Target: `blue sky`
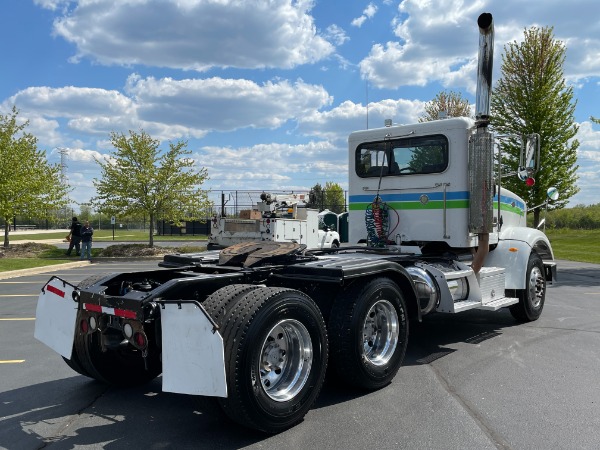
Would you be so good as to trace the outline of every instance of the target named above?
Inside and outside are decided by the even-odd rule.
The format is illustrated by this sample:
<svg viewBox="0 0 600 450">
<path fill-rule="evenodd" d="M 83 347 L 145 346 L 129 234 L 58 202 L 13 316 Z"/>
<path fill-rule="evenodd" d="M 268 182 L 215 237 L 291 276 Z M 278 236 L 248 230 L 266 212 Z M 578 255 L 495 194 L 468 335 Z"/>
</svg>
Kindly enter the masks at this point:
<svg viewBox="0 0 600 450">
<path fill-rule="evenodd" d="M 85 202 L 94 195 L 92 180 L 100 175 L 95 159 L 105 157 L 111 150 L 109 133 L 144 130 L 164 143 L 185 139 L 199 166 L 207 168 L 210 179 L 204 186 L 214 190 L 308 190 L 313 184 L 334 181 L 347 188 L 347 136 L 351 131 L 382 126 L 387 117 L 398 123 L 414 122 L 423 112 L 423 105 L 443 89 L 457 91 L 474 104 L 478 34 L 476 19 L 481 12 L 492 12 L 495 25 L 495 81 L 499 78 L 504 44 L 521 40 L 526 26 L 554 26 L 554 36 L 566 44 L 565 78 L 574 88 L 577 104 L 575 119 L 580 126 L 578 159 L 580 191 L 569 205 L 599 203 L 596 193 L 600 187 L 600 126 L 590 123 L 589 115 L 600 116 L 600 7 L 596 0 L 557 1 L 553 0 L 477 0 L 469 2 L 458 0 L 302 0 L 296 1 L 274 0 L 3 0 L 0 18 L 0 43 L 4 60 L 0 86 L 0 111 L 6 115 L 15 104 L 52 164 L 60 161 L 59 148 L 66 152 L 67 174 L 74 200 Z"/>
</svg>

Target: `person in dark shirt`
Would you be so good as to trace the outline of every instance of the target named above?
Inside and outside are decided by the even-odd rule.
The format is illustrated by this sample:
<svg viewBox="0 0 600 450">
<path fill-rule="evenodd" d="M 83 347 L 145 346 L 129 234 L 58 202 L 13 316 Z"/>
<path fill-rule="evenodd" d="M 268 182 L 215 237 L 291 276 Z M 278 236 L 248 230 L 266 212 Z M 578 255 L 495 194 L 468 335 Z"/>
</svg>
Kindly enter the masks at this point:
<svg viewBox="0 0 600 450">
<path fill-rule="evenodd" d="M 85 221 L 83 226 L 81 229 L 81 241 L 82 246 L 81 253 L 81 260 L 87 259 L 91 261 L 91 253 L 92 243 L 93 229 L 90 224 L 89 221 Z"/>
<path fill-rule="evenodd" d="M 73 216 L 69 234 L 66 238 L 70 241 L 68 249 L 66 253 L 67 256 L 70 256 L 74 246 L 76 251 L 76 255 L 79 256 L 80 254 L 81 230 L 82 224 L 78 221 L 77 217 L 74 217 Z"/>
</svg>

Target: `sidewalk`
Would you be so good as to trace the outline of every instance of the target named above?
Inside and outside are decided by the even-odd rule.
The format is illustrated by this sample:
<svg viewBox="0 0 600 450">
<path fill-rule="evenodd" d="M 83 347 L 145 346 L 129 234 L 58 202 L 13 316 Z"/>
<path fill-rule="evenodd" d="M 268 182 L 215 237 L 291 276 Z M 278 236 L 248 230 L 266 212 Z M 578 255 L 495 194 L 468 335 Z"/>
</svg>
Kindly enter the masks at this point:
<svg viewBox="0 0 600 450">
<path fill-rule="evenodd" d="M 45 229 L 23 230 L 13 230 L 11 229 L 9 233 L 9 237 L 13 236 L 33 234 L 52 233 L 63 232 L 67 233 L 65 235 L 69 233 L 69 228 L 64 228 L 66 229 Z"/>
</svg>

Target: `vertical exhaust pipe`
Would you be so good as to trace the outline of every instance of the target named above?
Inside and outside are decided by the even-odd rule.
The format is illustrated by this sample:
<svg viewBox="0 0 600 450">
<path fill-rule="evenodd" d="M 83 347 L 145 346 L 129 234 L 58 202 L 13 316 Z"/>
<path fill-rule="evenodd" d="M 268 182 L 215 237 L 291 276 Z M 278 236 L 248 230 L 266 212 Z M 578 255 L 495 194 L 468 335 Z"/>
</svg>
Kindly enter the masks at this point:
<svg viewBox="0 0 600 450">
<path fill-rule="evenodd" d="M 480 36 L 479 41 L 478 70 L 476 94 L 476 120 L 480 126 L 487 126 L 489 122 L 491 93 L 492 85 L 493 58 L 494 36 L 493 18 L 491 13 L 482 13 L 477 20 Z"/>
<path fill-rule="evenodd" d="M 469 169 L 470 201 L 469 212 L 470 216 L 469 231 L 478 234 L 478 246 L 471 265 L 475 273 L 479 273 L 489 251 L 489 235 L 493 226 L 493 179 L 492 175 L 493 165 L 493 136 L 488 130 L 490 118 L 490 108 L 492 84 L 494 33 L 492 13 L 482 13 L 477 20 L 480 36 L 479 45 L 477 83 L 476 96 L 476 123 L 477 131 L 471 138 L 469 144 Z"/>
</svg>

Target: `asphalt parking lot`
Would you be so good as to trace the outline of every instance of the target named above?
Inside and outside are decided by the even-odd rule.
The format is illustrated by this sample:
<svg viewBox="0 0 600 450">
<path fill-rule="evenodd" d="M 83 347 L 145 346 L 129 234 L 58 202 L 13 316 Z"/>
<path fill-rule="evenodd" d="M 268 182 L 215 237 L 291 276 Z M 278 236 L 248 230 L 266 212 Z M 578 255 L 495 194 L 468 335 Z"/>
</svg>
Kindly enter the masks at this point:
<svg viewBox="0 0 600 450">
<path fill-rule="evenodd" d="M 60 357 L 33 338 L 35 308 L 39 289 L 54 274 L 74 283 L 96 273 L 156 269 L 156 261 L 110 261 L 43 274 L 0 280 L 0 448 L 17 449 L 225 448 L 239 448 L 398 449 L 598 449 L 600 445 L 600 269 L 596 264 L 559 262 L 559 281 L 548 289 L 544 312 L 538 321 L 527 324 L 516 324 L 508 312 L 471 311 L 451 316 L 439 314 L 428 317 L 421 323 L 411 323 L 409 346 L 404 364 L 391 385 L 372 393 L 349 391 L 329 379 L 315 405 L 300 425 L 274 436 L 248 431 L 219 416 L 208 414 L 189 396 L 161 392 L 161 377 L 144 386 L 126 390 L 106 386 L 74 373 Z"/>
</svg>

